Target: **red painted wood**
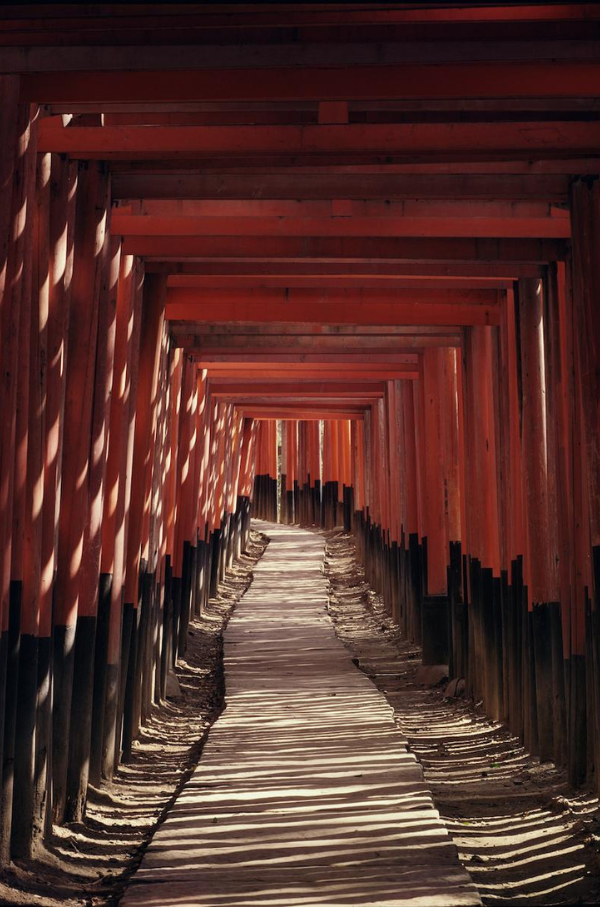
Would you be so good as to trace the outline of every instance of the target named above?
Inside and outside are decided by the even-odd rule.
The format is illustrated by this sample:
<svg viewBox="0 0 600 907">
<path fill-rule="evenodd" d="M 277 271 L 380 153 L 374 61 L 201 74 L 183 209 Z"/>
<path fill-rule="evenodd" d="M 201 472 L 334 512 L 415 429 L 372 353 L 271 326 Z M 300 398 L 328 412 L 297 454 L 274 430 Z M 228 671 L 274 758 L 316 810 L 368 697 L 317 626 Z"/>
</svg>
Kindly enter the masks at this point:
<svg viewBox="0 0 600 907">
<path fill-rule="evenodd" d="M 210 80 L 200 71 L 161 72 L 157 71 L 88 73 L 84 72 L 26 74 L 21 79 L 21 98 L 22 102 L 57 103 L 102 101 L 281 100 L 347 100 L 349 79 L 353 84 L 353 97 L 357 99 L 396 98 L 400 84 L 404 98 L 415 98 L 594 97 L 600 92 L 600 68 L 589 64 L 564 62 L 558 64 L 548 63 L 474 64 L 464 63 L 448 64 L 442 67 L 410 65 L 400 66 L 355 67 L 351 70 L 319 68 L 296 70 L 291 68 L 215 70 Z"/>
<path fill-rule="evenodd" d="M 99 306 L 102 275 L 102 252 L 105 240 L 106 224 L 107 179 L 95 164 L 81 172 L 79 178 L 74 245 L 74 262 L 70 308 L 62 479 L 57 568 L 57 625 L 74 626 L 79 604 L 80 578 L 85 528 L 88 516 L 88 487 L 90 463 L 90 441 L 92 429 L 93 394 Z M 97 212 L 96 217 L 89 218 L 89 209 Z"/>
<path fill-rule="evenodd" d="M 195 236 L 350 236 L 391 237 L 499 237 L 570 238 L 570 222 L 566 217 L 546 217 L 456 216 L 442 212 L 427 216 L 409 215 L 405 217 L 355 216 L 342 217 L 288 216 L 221 217 L 201 216 L 140 216 L 116 214 L 113 218 L 113 231 L 126 237 Z"/>
<path fill-rule="evenodd" d="M 161 342 L 164 320 L 164 281 L 156 277 L 147 276 L 144 283 L 144 296 L 142 312 L 135 427 L 132 472 L 132 481 L 129 511 L 125 586 L 124 601 L 138 606 L 138 586 L 141 551 L 144 544 L 143 530 L 150 504 L 149 498 L 152 485 L 151 462 L 154 416 L 153 411 L 156 399 Z"/>
</svg>

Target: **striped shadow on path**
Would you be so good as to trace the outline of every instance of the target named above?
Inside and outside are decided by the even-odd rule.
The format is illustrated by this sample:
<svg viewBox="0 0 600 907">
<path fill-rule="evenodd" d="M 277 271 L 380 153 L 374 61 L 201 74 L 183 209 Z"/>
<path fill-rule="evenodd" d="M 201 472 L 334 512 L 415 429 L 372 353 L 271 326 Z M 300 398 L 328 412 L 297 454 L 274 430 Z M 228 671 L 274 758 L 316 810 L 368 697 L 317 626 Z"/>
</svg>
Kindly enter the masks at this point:
<svg viewBox="0 0 600 907">
<path fill-rule="evenodd" d="M 283 907 L 354 905 L 436 907 L 481 904 L 480 897 L 462 865 L 423 781 L 421 770 L 394 722 L 389 704 L 357 667 L 336 635 L 326 612 L 326 581 L 322 574 L 323 542 L 318 535 L 298 528 L 259 523 L 272 540 L 257 568 L 252 586 L 237 607 L 225 635 L 226 710 L 212 728 L 200 764 L 156 834 L 122 901 L 122 907 Z"/>
</svg>

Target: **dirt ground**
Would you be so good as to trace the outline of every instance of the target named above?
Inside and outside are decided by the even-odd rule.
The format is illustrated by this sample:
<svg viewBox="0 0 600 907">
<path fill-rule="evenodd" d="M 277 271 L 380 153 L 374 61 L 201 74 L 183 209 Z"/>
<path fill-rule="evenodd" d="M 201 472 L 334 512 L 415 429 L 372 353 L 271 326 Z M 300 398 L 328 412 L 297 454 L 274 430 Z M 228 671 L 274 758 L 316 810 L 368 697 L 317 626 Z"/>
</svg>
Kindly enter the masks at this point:
<svg viewBox="0 0 600 907">
<path fill-rule="evenodd" d="M 600 815 L 598 798 L 590 791 L 573 792 L 566 783 L 565 776 L 550 763 L 539 764 L 503 726 L 487 718 L 478 704 L 455 695 L 444 678 L 427 677 L 419 670 L 420 650 L 406 641 L 388 615 L 382 601 L 366 584 L 362 568 L 356 562 L 353 538 L 338 531 L 326 532 L 326 570 L 330 583 L 329 612 L 337 632 L 363 670 L 386 696 L 410 748 L 422 765 L 435 802 L 457 846 L 460 857 L 481 894 L 485 905 L 600 904 Z"/>
<path fill-rule="evenodd" d="M 561 771 L 530 756 L 506 729 L 486 717 L 479 705 L 450 693 L 444 680 L 433 686 L 419 671 L 420 650 L 403 639 L 387 613 L 381 598 L 370 589 L 356 560 L 353 538 L 337 530 L 323 533 L 327 547 L 325 571 L 330 583 L 328 610 L 337 632 L 360 667 L 386 696 L 410 747 L 422 764 L 436 803 L 459 850 L 459 854 L 487 905 L 600 904 L 600 803 L 592 792 L 570 790 Z M 222 632 L 234 607 L 252 580 L 252 568 L 266 546 L 266 537 L 253 532 L 250 550 L 235 567 L 206 614 L 192 623 L 188 654 L 177 670 L 182 695 L 158 709 L 137 744 L 132 762 L 120 768 L 113 785 L 91 793 L 85 824 L 55 829 L 54 837 L 35 862 L 14 867 L 0 879 L 0 905 L 114 907 L 159 823 L 199 760 L 208 731 L 223 707 Z"/>
<path fill-rule="evenodd" d="M 4 907 L 39 905 L 43 907 L 82 907 L 114 907 L 128 881 L 139 864 L 149 840 L 198 762 L 210 727 L 223 709 L 222 633 L 235 606 L 252 581 L 252 570 L 268 543 L 266 536 L 253 531 L 248 552 L 233 566 L 205 615 L 190 622 L 190 636 L 186 655 L 176 669 L 181 691 L 156 711 L 135 745 L 132 761 L 120 767 L 113 783 L 90 793 L 85 823 L 54 828 L 53 838 L 31 863 L 14 866 L 0 877 L 0 904 Z"/>
</svg>

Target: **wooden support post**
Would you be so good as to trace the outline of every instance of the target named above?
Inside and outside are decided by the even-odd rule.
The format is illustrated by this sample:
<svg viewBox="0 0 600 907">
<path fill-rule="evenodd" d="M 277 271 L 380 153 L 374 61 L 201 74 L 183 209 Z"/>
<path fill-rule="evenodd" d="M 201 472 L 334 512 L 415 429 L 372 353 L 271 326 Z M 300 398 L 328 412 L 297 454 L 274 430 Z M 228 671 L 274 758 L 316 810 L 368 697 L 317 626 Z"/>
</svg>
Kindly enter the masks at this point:
<svg viewBox="0 0 600 907">
<path fill-rule="evenodd" d="M 85 529 L 88 519 L 88 491 L 98 317 L 107 211 L 107 178 L 98 165 L 92 164 L 80 171 L 75 225 L 73 278 L 71 291 L 72 299 L 69 327 L 61 499 L 59 525 L 54 646 L 54 681 L 55 687 L 53 744 L 54 818 L 59 823 L 65 818 L 76 629 L 80 591 Z"/>
<path fill-rule="evenodd" d="M 48 281 L 50 180 L 51 155 L 41 155 L 38 160 L 34 216 L 33 269 L 31 290 L 30 347 L 28 402 L 27 451 L 25 513 L 23 529 L 21 634 L 15 748 L 14 794 L 11 850 L 13 857 L 27 858 L 31 856 L 34 839 L 34 808 L 35 744 L 38 685 L 38 644 L 40 620 L 40 594 L 43 493 L 43 448 L 49 288 Z"/>
<path fill-rule="evenodd" d="M 96 633 L 94 693 L 92 716 L 92 740 L 90 762 L 90 780 L 96 787 L 100 784 L 103 768 L 103 756 L 105 711 L 110 710 L 108 703 L 116 701 L 117 677 L 109 640 L 111 616 L 112 588 L 115 577 L 121 592 L 123 576 L 123 540 L 125 513 L 124 507 L 127 469 L 127 448 L 131 384 L 131 361 L 134 331 L 134 312 L 136 297 L 134 260 L 132 256 L 121 256 L 117 286 L 114 362 L 114 379 L 111 391 L 106 476 L 102 525 L 101 554 Z M 111 266 L 117 267 L 118 257 L 113 255 Z M 120 624 L 120 599 L 119 595 L 119 620 Z"/>
<path fill-rule="evenodd" d="M 122 748 L 124 761 L 129 759 L 139 716 L 136 700 L 139 696 L 138 667 L 138 646 L 140 630 L 139 594 L 144 527 L 149 527 L 150 496 L 152 485 L 153 435 L 164 318 L 165 280 L 161 275 L 145 275 L 141 329 L 131 493 L 127 537 L 127 550 L 123 616 L 122 674 L 121 681 L 123 691 L 123 733 Z"/>
<path fill-rule="evenodd" d="M 494 392 L 494 344 L 493 327 L 466 329 L 463 355 L 466 469 L 470 480 L 466 498 L 467 552 L 470 557 L 469 610 L 469 649 L 474 658 L 469 667 L 469 681 L 477 695 L 483 698 L 490 713 L 499 718 L 501 711 L 501 690 L 499 682 L 499 660 L 501 656 L 501 642 L 497 630 L 497 621 L 500 569 L 499 526 L 499 509 L 497 492 L 496 435 Z"/>
<path fill-rule="evenodd" d="M 9 261 L 13 254 L 14 238 L 13 219 L 14 215 L 13 202 L 14 174 L 18 159 L 18 122 L 19 78 L 12 76 L 0 76 L 0 133 L 3 138 L 0 148 L 0 361 L 2 365 L 3 379 L 0 385 L 0 411 L 6 414 L 3 431 L 0 437 L 0 799 L 2 795 L 2 778 L 4 759 L 5 715 L 9 650 L 10 541 L 10 532 L 12 524 L 12 509 L 13 459 L 15 434 L 14 399 L 17 346 L 13 339 L 19 311 L 13 300 Z M 0 855 L 0 864 L 9 858 L 8 845 Z"/>
<path fill-rule="evenodd" d="M 549 692 L 552 688 L 552 634 L 550 608 L 550 559 L 553 553 L 550 549 L 548 487 L 548 456 L 546 410 L 546 375 L 544 349 L 544 298 L 542 280 L 521 279 L 518 284 L 518 304 L 520 336 L 522 396 L 522 444 L 524 493 L 526 522 L 524 571 L 528 597 L 528 609 L 531 615 L 532 651 L 535 667 L 535 702 L 537 709 L 537 742 L 540 758 L 545 761 L 553 757 L 554 743 L 553 699 Z"/>
<path fill-rule="evenodd" d="M 38 643 L 38 712 L 36 726 L 36 756 L 34 802 L 34 833 L 37 838 L 50 831 L 52 818 L 52 660 L 53 608 L 58 549 L 58 538 L 62 477 L 62 462 L 69 308 L 73 262 L 73 251 L 77 164 L 68 162 L 56 155 L 52 155 L 51 168 L 48 267 L 48 313 L 46 381 L 44 415 L 44 482 L 42 519 L 39 638 Z"/>
<path fill-rule="evenodd" d="M 425 350 L 422 358 L 423 368 L 422 390 L 423 394 L 425 471 L 424 472 L 424 490 L 425 522 L 427 541 L 427 595 L 445 595 L 447 590 L 447 559 L 448 543 L 444 478 L 444 466 L 443 420 L 442 411 L 448 404 L 442 383 L 441 354 L 438 349 Z"/>
<path fill-rule="evenodd" d="M 565 329 L 564 297 L 565 293 L 565 269 L 563 263 L 552 263 L 548 268 L 544 297 L 545 304 L 544 319 L 546 382 L 546 414 L 548 442 L 548 451 L 549 573 L 549 598 L 552 671 L 553 759 L 558 766 L 566 766 L 567 740 L 567 718 L 564 661 L 564 624 L 571 610 L 570 573 L 572 565 L 571 535 L 566 533 L 562 523 L 565 510 L 565 482 L 566 468 L 563 439 L 564 435 L 563 389 L 566 368 L 563 356 L 561 337 Z"/>
<path fill-rule="evenodd" d="M 36 171 L 36 128 L 29 105 L 20 105 L 16 116 L 17 151 L 10 216 L 9 248 L 3 283 L 0 361 L 3 375 L 0 403 L 6 403 L 7 423 L 4 427 L 0 468 L 0 537 L 2 544 L 2 606 L 6 647 L 5 653 L 6 679 L 2 699 L 4 706 L 2 756 L 2 787 L 0 795 L 0 866 L 10 859 L 16 757 L 18 746 L 26 734 L 33 718 L 27 714 L 24 725 L 19 709 L 19 704 L 29 680 L 19 683 L 21 653 L 23 559 L 27 498 L 27 471 L 30 383 L 30 343 L 34 206 Z M 23 850 L 20 832 L 14 843 L 17 851 Z"/>
<path fill-rule="evenodd" d="M 117 396 L 115 417 L 118 425 L 118 409 L 121 402 L 124 410 L 122 416 L 123 432 L 119 470 L 119 485 L 115 521 L 114 560 L 110 596 L 110 611 L 108 637 L 105 705 L 102 729 L 102 777 L 110 780 L 120 758 L 121 728 L 125 674 L 127 663 L 125 644 L 128 638 L 123 613 L 123 604 L 131 497 L 140 350 L 143 275 L 142 266 L 134 258 L 132 265 L 130 292 L 132 296 L 130 303 L 131 309 L 128 324 L 128 371 L 122 399 L 119 392 Z M 122 278 L 126 276 L 129 259 L 122 256 Z M 124 283 L 119 287 L 123 295 L 121 302 L 124 307 L 128 286 Z"/>
<path fill-rule="evenodd" d="M 84 817 L 89 774 L 92 722 L 97 616 L 107 444 L 110 425 L 110 401 L 112 388 L 116 326 L 116 300 L 120 258 L 120 242 L 118 238 L 110 239 L 106 231 L 100 260 L 98 321 L 94 376 L 90 455 L 87 473 L 87 491 L 86 514 L 81 561 L 77 622 L 74 657 L 74 680 L 71 710 L 71 728 L 65 816 L 69 821 L 81 821 Z M 106 219 L 109 209 L 109 202 L 107 194 L 104 198 Z M 106 194 L 109 185 L 104 184 Z"/>
</svg>

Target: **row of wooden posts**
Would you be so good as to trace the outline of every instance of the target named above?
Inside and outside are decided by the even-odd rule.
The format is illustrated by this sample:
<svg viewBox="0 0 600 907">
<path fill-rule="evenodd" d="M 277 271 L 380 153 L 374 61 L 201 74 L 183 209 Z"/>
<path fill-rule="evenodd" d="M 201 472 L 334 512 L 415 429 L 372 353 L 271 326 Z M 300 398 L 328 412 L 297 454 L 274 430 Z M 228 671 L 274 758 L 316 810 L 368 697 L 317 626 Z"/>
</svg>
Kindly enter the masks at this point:
<svg viewBox="0 0 600 907">
<path fill-rule="evenodd" d="M 31 855 L 54 823 L 83 818 L 88 786 L 111 778 L 120 760 L 128 760 L 133 742 L 155 705 L 165 699 L 168 673 L 185 649 L 189 618 L 200 611 L 247 539 L 256 427 L 227 404 L 215 402 L 208 393 L 206 373 L 171 344 L 164 316 L 165 280 L 145 273 L 141 261 L 122 252 L 120 241 L 110 234 L 109 178 L 103 164 L 70 162 L 57 155 L 36 154 L 36 122 L 22 105 L 14 124 L 5 114 L 10 105 L 5 97 L 0 108 L 0 192 L 0 316 L 0 413 L 3 421 L 0 437 L 0 778 L 0 863 Z"/>
<path fill-rule="evenodd" d="M 499 325 L 465 328 L 462 348 L 428 348 L 422 353 L 418 380 L 387 381 L 384 398 L 368 407 L 364 419 L 332 422 L 281 422 L 278 436 L 275 423 L 261 422 L 256 472 L 256 514 L 307 525 L 352 527 L 368 580 L 383 594 L 392 614 L 409 637 L 422 644 L 424 663 L 448 663 L 450 676 L 466 678 L 468 693 L 484 703 L 489 715 L 505 722 L 533 753 L 567 768 L 572 785 L 600 784 L 600 342 L 600 307 L 594 302 L 600 289 L 600 195 L 597 181 L 576 181 L 572 187 L 573 251 L 567 265 L 550 265 L 542 278 L 521 279 L 507 293 Z"/>
</svg>

